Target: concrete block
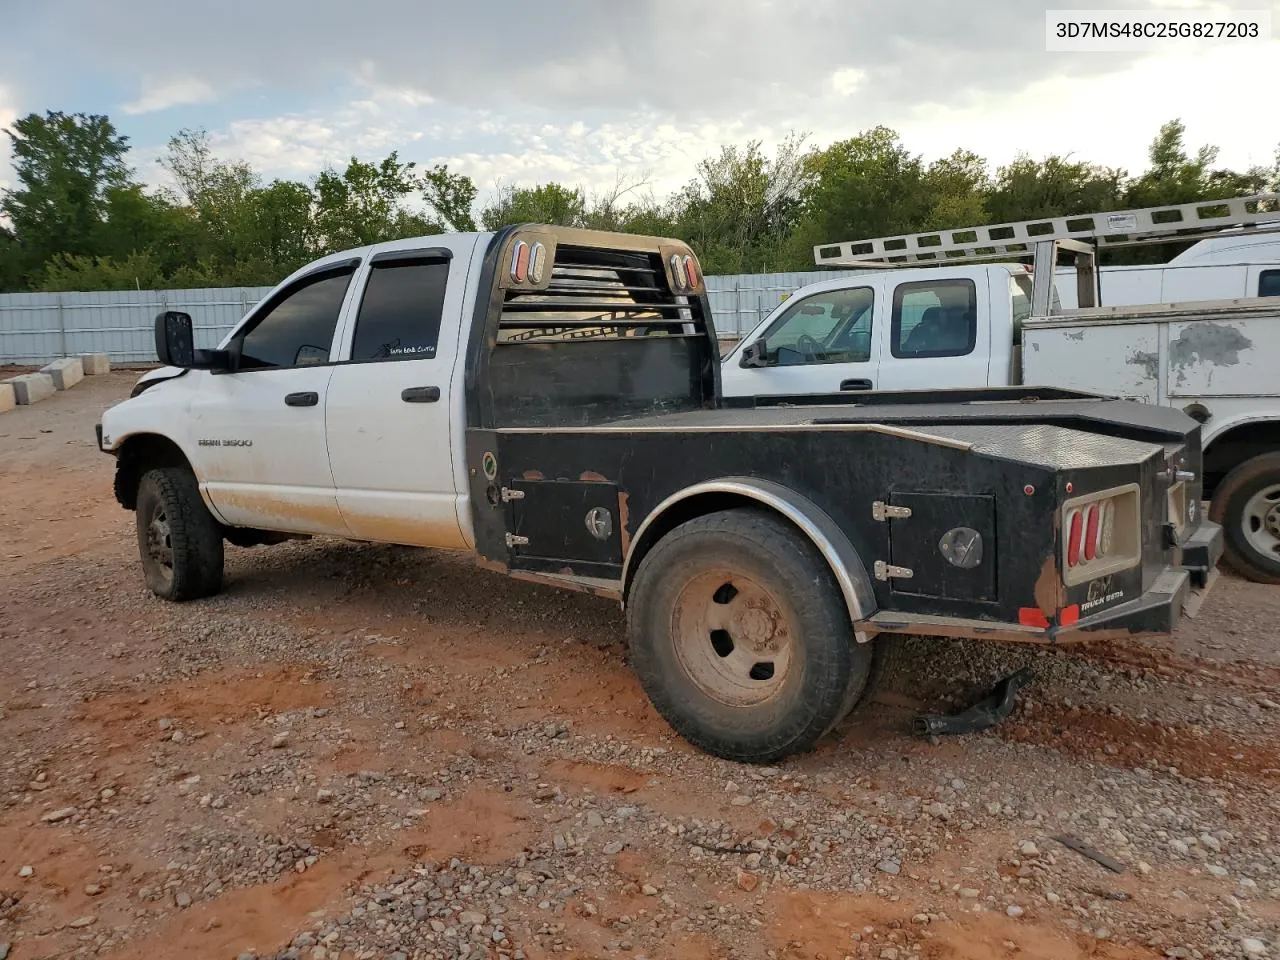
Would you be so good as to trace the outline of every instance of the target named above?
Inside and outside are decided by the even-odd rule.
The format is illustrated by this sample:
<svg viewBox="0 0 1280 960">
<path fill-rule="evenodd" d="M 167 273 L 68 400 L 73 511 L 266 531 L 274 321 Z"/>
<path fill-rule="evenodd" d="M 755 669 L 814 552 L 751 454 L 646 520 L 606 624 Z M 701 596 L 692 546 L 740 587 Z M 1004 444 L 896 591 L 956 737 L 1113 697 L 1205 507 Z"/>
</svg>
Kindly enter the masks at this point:
<svg viewBox="0 0 1280 960">
<path fill-rule="evenodd" d="M 5 382 L 12 386 L 17 404 L 25 405 L 37 402 L 55 394 L 55 388 L 53 378 L 48 374 L 42 372 L 22 375 L 11 378 Z"/>
<path fill-rule="evenodd" d="M 0 413 L 6 412 L 13 409 L 16 404 L 15 394 L 13 386 L 7 382 L 0 382 Z"/>
<path fill-rule="evenodd" d="M 99 375 L 107 373 L 111 370 L 108 354 L 104 353 L 81 354 L 80 358 L 83 367 L 83 371 L 86 376 Z"/>
<path fill-rule="evenodd" d="M 81 381 L 84 375 L 82 363 L 79 357 L 69 357 L 56 360 L 42 368 L 40 372 L 47 374 L 52 378 L 55 387 L 58 391 L 67 390 Z"/>
</svg>

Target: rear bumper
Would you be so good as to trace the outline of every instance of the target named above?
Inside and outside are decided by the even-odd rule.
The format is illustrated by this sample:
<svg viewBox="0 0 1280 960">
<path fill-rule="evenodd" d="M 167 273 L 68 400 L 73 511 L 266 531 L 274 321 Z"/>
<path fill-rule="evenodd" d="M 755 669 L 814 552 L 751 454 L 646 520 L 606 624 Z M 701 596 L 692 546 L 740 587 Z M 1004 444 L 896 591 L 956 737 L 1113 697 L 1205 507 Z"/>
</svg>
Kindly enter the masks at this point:
<svg viewBox="0 0 1280 960">
<path fill-rule="evenodd" d="M 1182 545 L 1182 568 L 1166 569 L 1142 596 L 1132 601 L 1113 607 L 1081 620 L 1070 628 L 1061 628 L 1056 635 L 1058 640 L 1081 639 L 1102 634 L 1168 634 L 1173 631 L 1194 596 L 1196 609 L 1213 582 L 1212 574 L 1223 551 L 1223 530 L 1218 524 L 1203 520 Z"/>
<path fill-rule="evenodd" d="M 1223 531 L 1219 525 L 1204 520 L 1182 545 L 1182 567 L 1167 567 L 1140 597 L 1105 609 L 1067 626 L 1034 627 L 991 621 L 926 615 L 882 610 L 854 626 L 861 636 L 873 636 L 879 633 L 897 633 L 1055 644 L 1086 641 L 1118 636 L 1171 634 L 1183 615 L 1192 617 L 1217 579 L 1215 566 L 1223 551 Z"/>
<path fill-rule="evenodd" d="M 1209 521 L 1203 521 L 1181 546 L 1183 568 L 1190 572 L 1193 584 L 1198 587 L 1205 587 L 1210 575 L 1223 555 L 1224 539 L 1222 528 L 1217 524 Z"/>
</svg>

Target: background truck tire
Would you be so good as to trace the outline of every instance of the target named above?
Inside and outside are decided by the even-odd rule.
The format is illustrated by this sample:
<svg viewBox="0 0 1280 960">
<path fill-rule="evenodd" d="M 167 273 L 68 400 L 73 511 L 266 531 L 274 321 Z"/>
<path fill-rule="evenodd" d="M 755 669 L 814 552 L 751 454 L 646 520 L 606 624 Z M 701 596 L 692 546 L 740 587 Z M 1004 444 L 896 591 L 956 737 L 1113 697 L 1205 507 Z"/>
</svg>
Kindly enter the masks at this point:
<svg viewBox="0 0 1280 960">
<path fill-rule="evenodd" d="M 716 512 L 685 523 L 662 538 L 645 557 L 636 574 L 628 600 L 628 633 L 632 663 L 650 700 L 677 732 L 704 751 L 729 760 L 764 763 L 810 748 L 851 710 L 865 687 L 873 656 L 869 645 L 856 645 L 844 599 L 826 563 L 808 541 L 781 518 L 762 511 L 744 509 Z"/>
<path fill-rule="evenodd" d="M 147 586 L 160 598 L 175 601 L 185 601 L 217 594 L 222 586 L 224 553 L 221 528 L 202 501 L 194 475 L 184 467 L 168 467 L 147 471 L 140 481 L 136 504 L 136 520 L 139 550 Z"/>
<path fill-rule="evenodd" d="M 1268 453 L 1253 457 L 1231 470 L 1218 486 L 1210 506 L 1210 518 L 1224 527 L 1225 557 L 1231 566 L 1249 579 L 1263 583 L 1280 584 L 1280 453 Z"/>
</svg>

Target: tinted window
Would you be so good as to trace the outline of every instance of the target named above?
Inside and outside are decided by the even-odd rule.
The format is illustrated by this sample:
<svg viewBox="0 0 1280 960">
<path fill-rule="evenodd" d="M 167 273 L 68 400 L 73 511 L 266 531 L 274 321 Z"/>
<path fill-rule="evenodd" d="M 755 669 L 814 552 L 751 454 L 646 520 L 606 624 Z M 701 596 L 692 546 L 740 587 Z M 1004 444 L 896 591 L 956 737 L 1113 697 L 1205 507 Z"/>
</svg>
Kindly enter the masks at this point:
<svg viewBox="0 0 1280 960">
<path fill-rule="evenodd" d="M 364 293 L 356 325 L 351 356 L 353 360 L 411 359 L 434 358 L 436 351 L 449 265 L 447 261 L 374 264 Z"/>
<path fill-rule="evenodd" d="M 1259 279 L 1259 285 L 1258 296 L 1263 297 L 1272 296 L 1276 296 L 1280 297 L 1280 270 L 1267 270 L 1261 272 Z"/>
<path fill-rule="evenodd" d="M 873 292 L 871 288 L 854 288 L 822 292 L 805 298 L 790 306 L 764 335 L 769 363 L 773 365 L 793 365 L 840 362 L 865 362 L 870 359 L 873 306 Z"/>
<path fill-rule="evenodd" d="M 972 352 L 976 342 L 976 286 L 971 280 L 938 280 L 899 284 L 894 293 L 891 334 L 891 351 L 894 357 L 909 358 L 961 356 Z"/>
<path fill-rule="evenodd" d="M 295 287 L 257 319 L 243 339 L 241 369 L 292 367 L 328 362 L 331 343 L 351 273 L 347 271 L 340 274 L 324 276 Z"/>
</svg>

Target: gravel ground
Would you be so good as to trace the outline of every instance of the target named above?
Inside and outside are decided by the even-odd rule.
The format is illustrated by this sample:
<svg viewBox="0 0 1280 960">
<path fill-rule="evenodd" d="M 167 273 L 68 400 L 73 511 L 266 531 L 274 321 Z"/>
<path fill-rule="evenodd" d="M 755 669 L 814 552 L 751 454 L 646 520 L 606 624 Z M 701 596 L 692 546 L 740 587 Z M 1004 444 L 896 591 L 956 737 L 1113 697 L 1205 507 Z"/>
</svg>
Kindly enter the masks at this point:
<svg viewBox="0 0 1280 960">
<path fill-rule="evenodd" d="M 134 375 L 113 373 L 0 420 L 0 960 L 61 957 L 362 958 L 714 957 L 901 960 L 1006 957 L 1280 957 L 1280 631 L 1280 591 L 1227 577 L 1171 644 L 1119 643 L 1068 652 L 910 639 L 883 648 L 878 693 L 815 752 L 770 769 L 739 766 L 695 753 L 649 707 L 627 666 L 617 605 L 507 580 L 447 554 L 320 540 L 228 552 L 227 590 L 220 597 L 178 607 L 157 601 L 141 587 L 130 515 L 110 499 L 111 461 L 94 450 L 91 427 L 102 407 L 127 394 Z M 1020 665 L 1034 672 L 1013 716 L 986 734 L 929 740 L 909 735 L 916 710 L 963 703 Z M 1117 874 L 1056 839 L 1080 841 L 1105 855 Z"/>
</svg>

